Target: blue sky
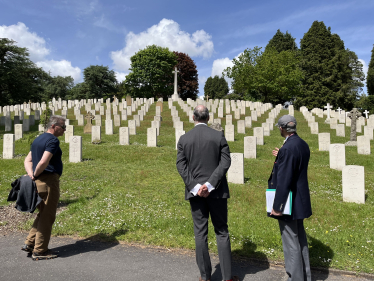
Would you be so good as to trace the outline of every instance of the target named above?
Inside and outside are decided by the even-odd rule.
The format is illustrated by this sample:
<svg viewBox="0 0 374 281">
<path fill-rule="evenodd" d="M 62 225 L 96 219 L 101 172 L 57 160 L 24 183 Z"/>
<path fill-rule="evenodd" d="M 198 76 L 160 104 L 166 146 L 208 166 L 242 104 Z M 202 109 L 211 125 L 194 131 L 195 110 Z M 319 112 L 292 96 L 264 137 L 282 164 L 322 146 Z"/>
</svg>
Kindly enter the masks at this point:
<svg viewBox="0 0 374 281">
<path fill-rule="evenodd" d="M 196 63 L 199 76 L 200 95 L 202 95 L 205 82 L 208 77 L 221 74 L 223 69 L 231 65 L 231 60 L 247 48 L 252 48 L 256 46 L 264 47 L 279 28 L 283 32 L 288 31 L 294 37 L 299 47 L 300 40 L 315 20 L 322 21 L 341 37 L 346 47 L 354 51 L 364 65 L 366 72 L 374 42 L 374 0 L 348 1 L 250 1 L 194 1 L 161 1 L 139 0 L 135 1 L 99 0 L 67 0 L 63 1 L 43 0 L 0 0 L 0 38 L 6 37 L 17 41 L 18 45 L 29 49 L 31 59 L 53 75 L 71 75 L 77 83 L 83 80 L 82 70 L 91 65 L 101 65 L 108 66 L 116 72 L 118 80 L 123 80 L 128 71 L 130 57 L 148 45 L 156 44 L 177 51 L 187 53 Z"/>
</svg>

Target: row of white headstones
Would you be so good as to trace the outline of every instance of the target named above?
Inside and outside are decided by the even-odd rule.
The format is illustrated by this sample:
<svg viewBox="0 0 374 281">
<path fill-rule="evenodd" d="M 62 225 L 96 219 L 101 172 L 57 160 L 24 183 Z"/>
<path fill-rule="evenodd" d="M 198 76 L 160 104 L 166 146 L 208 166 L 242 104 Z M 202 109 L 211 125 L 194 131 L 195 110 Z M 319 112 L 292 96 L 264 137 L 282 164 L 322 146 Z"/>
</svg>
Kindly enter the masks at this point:
<svg viewBox="0 0 374 281">
<path fill-rule="evenodd" d="M 232 164 L 228 172 L 228 181 L 232 183 L 244 184 L 244 158 L 256 158 L 256 145 L 264 145 L 264 136 L 269 135 L 274 125 L 275 119 L 280 112 L 282 105 L 277 105 L 274 109 L 271 104 L 264 105 L 260 103 L 250 103 L 241 101 L 235 102 L 231 101 L 231 105 L 226 101 L 226 118 L 225 135 L 228 141 L 234 141 L 234 126 L 232 123 L 232 115 L 227 114 L 233 111 L 234 115 L 237 120 L 237 132 L 245 135 L 245 128 L 250 128 L 252 125 L 252 121 L 257 121 L 257 118 L 270 109 L 269 116 L 261 127 L 254 128 L 253 135 L 244 137 L 244 153 L 232 153 Z M 328 150 L 330 153 L 330 167 L 334 169 L 343 170 L 343 197 L 344 201 L 363 203 L 365 202 L 363 167 L 349 166 L 345 166 L 345 151 L 344 144 L 331 144 Z M 204 104 L 212 111 L 210 120 L 216 123 L 221 123 L 221 118 L 223 118 L 223 109 L 224 105 L 223 101 L 216 100 L 209 102 L 188 100 L 186 104 L 182 99 L 176 99 L 180 106 L 189 117 L 189 121 L 193 123 L 192 116 L 192 109 L 198 104 Z M 129 145 L 130 135 L 135 135 L 137 127 L 143 119 L 141 116 L 147 112 L 149 107 L 155 101 L 151 100 L 145 100 L 138 103 L 138 106 L 145 103 L 146 107 L 138 111 L 138 114 L 134 115 L 134 120 L 128 120 L 128 127 L 119 127 L 119 141 L 120 145 Z M 65 141 L 69 143 L 69 161 L 74 163 L 82 161 L 82 137 L 74 135 L 74 125 L 67 125 L 67 130 L 65 136 Z M 152 147 L 157 147 L 157 137 L 160 132 L 161 118 L 161 107 L 157 106 L 155 119 L 152 123 L 151 128 L 147 128 L 147 146 Z M 173 101 L 169 99 L 168 103 L 172 116 L 175 129 L 176 146 L 181 135 L 185 133 L 183 129 L 183 122 L 181 121 L 175 106 L 173 106 Z M 15 138 L 10 134 L 4 135 L 3 158 L 13 158 L 14 152 L 14 142 Z M 330 142 L 330 133 L 320 133 L 319 138 L 320 151 Z M 92 142 L 98 142 L 101 140 L 101 126 L 92 126 Z M 107 109 L 107 119 L 105 122 L 105 130 L 108 135 L 113 134 L 113 121 Z M 245 116 L 245 120 L 240 120 L 240 115 L 245 114 L 246 107 L 250 107 L 251 111 L 251 116 Z M 122 116 L 127 117 L 128 113 L 123 114 L 125 109 L 121 105 Z M 293 115 L 293 106 L 289 106 L 289 114 Z M 75 111 L 77 120 L 80 113 L 77 107 Z M 218 118 L 214 120 L 214 115 L 218 109 Z M 307 110 L 300 108 L 306 117 Z M 113 107 L 118 106 L 118 101 L 113 103 Z M 353 194 L 360 199 L 351 199 Z M 132 106 L 131 111 L 136 111 L 136 107 Z M 91 105 L 85 109 L 91 111 Z M 357 192 L 357 190 L 363 191 L 363 197 L 361 192 Z M 109 102 L 107 108 L 111 107 Z M 344 165 L 342 159 L 344 156 Z M 355 190 L 350 193 L 349 190 Z M 344 172 L 347 169 L 348 173 Z"/>
</svg>

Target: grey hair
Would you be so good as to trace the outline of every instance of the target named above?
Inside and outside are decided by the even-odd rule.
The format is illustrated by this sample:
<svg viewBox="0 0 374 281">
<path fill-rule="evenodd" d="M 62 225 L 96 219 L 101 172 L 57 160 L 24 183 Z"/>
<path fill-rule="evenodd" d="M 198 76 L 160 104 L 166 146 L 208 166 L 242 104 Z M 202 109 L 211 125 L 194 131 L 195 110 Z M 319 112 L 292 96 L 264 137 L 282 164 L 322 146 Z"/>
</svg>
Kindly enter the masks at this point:
<svg viewBox="0 0 374 281">
<path fill-rule="evenodd" d="M 195 119 L 195 121 L 202 122 L 207 121 L 209 117 L 209 110 L 204 106 L 196 106 L 193 112 Z"/>
<path fill-rule="evenodd" d="M 49 118 L 49 121 L 47 125 L 47 129 L 50 129 L 52 126 L 53 125 L 57 124 L 62 121 L 65 122 L 66 120 L 65 118 L 59 115 L 54 115 Z"/>
</svg>

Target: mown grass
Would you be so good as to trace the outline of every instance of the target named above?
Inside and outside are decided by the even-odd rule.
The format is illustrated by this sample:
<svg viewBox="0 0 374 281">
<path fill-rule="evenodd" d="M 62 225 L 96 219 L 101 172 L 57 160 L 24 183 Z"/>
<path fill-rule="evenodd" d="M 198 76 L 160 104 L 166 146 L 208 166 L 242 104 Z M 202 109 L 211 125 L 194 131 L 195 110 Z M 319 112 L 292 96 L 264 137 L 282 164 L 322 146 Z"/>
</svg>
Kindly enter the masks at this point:
<svg viewBox="0 0 374 281">
<path fill-rule="evenodd" d="M 158 147 L 149 149 L 146 145 L 146 129 L 150 127 L 155 113 L 155 105 L 152 105 L 137 131 L 137 136 L 130 136 L 130 146 L 119 146 L 118 127 L 114 129 L 114 135 L 107 136 L 102 126 L 102 142 L 98 144 L 91 144 L 91 135 L 83 133 L 83 127 L 75 126 L 75 134 L 83 136 L 83 161 L 79 163 L 68 163 L 68 145 L 64 141 L 64 137 L 60 138 L 63 155 L 64 171 L 61 180 L 61 202 L 68 208 L 58 215 L 53 231 L 53 235 L 78 235 L 83 237 L 100 236 L 108 240 L 114 239 L 123 241 L 172 247 L 194 249 L 193 225 L 188 202 L 184 200 L 184 186 L 175 166 L 176 155 L 174 131 L 172 124 L 171 113 L 165 101 L 163 108 L 163 119 L 158 140 Z M 374 156 L 370 155 L 357 155 L 357 147 L 346 147 L 346 165 L 361 165 L 365 167 L 366 204 L 362 205 L 342 202 L 342 179 L 341 172 L 329 168 L 329 154 L 318 150 L 318 135 L 311 135 L 306 121 L 300 112 L 295 111 L 295 116 L 298 122 L 298 133 L 310 145 L 311 155 L 308 174 L 312 200 L 313 216 L 305 221 L 308 237 L 312 266 L 327 267 L 372 273 L 374 268 L 373 248 L 374 238 L 374 202 L 373 181 Z M 283 260 L 282 244 L 277 221 L 266 217 L 265 204 L 265 191 L 274 158 L 271 154 L 272 148 L 281 146 L 283 139 L 275 127 L 270 137 L 265 137 L 265 146 L 257 146 L 257 159 L 244 159 L 245 185 L 230 184 L 229 217 L 229 227 L 234 255 L 273 260 Z M 11 182 L 24 173 L 23 161 L 29 150 L 29 143 L 36 135 L 37 126 L 33 126 L 30 132 L 25 134 L 23 139 L 16 142 L 16 158 L 12 160 L 0 159 L 0 204 L 5 205 Z M 336 137 L 335 130 L 330 130 L 329 125 L 323 123 L 323 119 L 315 117 L 319 124 L 319 132 L 331 132 L 331 143 L 344 143 L 349 140 L 349 127 L 346 128 L 346 137 Z M 235 134 L 235 142 L 229 142 L 231 152 L 243 152 L 243 134 Z M 175 102 L 187 132 L 194 126 Z M 212 251 L 217 251 L 214 233 L 210 224 L 209 243 Z M 266 112 L 252 127 L 261 126 L 267 117 Z M 69 110 L 69 116 L 72 125 L 77 125 L 77 121 L 73 120 L 73 111 Z M 253 135 L 253 129 L 246 129 L 246 135 Z M 0 127 L 1 139 L 4 132 L 4 127 Z M 127 121 L 122 121 L 121 126 L 127 126 Z M 32 222 L 22 227 L 27 230 Z M 283 110 L 278 117 L 288 112 Z M 0 146 L 2 152 L 2 139 Z"/>
</svg>

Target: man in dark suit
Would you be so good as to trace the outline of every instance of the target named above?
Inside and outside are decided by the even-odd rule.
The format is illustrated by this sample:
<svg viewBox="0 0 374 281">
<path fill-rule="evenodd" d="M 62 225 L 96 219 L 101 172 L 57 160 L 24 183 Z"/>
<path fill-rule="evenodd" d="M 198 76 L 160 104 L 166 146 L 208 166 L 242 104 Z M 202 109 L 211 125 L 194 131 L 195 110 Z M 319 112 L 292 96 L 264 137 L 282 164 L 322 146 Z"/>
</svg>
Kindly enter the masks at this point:
<svg viewBox="0 0 374 281">
<path fill-rule="evenodd" d="M 310 156 L 310 152 L 308 144 L 297 135 L 296 130 L 297 123 L 295 117 L 288 115 L 284 115 L 278 121 L 278 125 L 281 135 L 286 139 L 282 148 L 273 150 L 273 155 L 276 157 L 272 173 L 268 182 L 269 189 L 276 189 L 273 208 L 269 216 L 278 219 L 282 239 L 286 271 L 289 277 L 287 281 L 297 281 L 304 280 L 311 281 L 311 275 L 307 239 L 303 223 L 304 219 L 310 217 L 312 214 L 310 196 L 307 175 L 308 164 Z M 290 190 L 293 194 L 292 205 L 292 210 L 291 215 L 284 215 L 283 213 Z"/>
<path fill-rule="evenodd" d="M 238 276 L 231 277 L 231 248 L 227 222 L 227 198 L 229 198 L 229 190 L 226 178 L 226 173 L 231 165 L 231 161 L 229 147 L 224 136 L 221 132 L 208 127 L 209 113 L 208 109 L 202 105 L 198 105 L 194 110 L 193 118 L 195 122 L 195 127 L 184 135 L 182 135 L 178 143 L 178 151 L 176 164 L 178 171 L 182 178 L 185 184 L 185 199 L 190 201 L 191 211 L 194 225 L 194 229 L 196 249 L 196 259 L 200 272 L 201 277 L 198 280 L 210 280 L 211 276 L 212 270 L 207 241 L 208 227 L 208 219 L 210 214 L 216 235 L 218 251 L 222 276 L 224 280 L 228 280 L 239 281 Z"/>
</svg>

